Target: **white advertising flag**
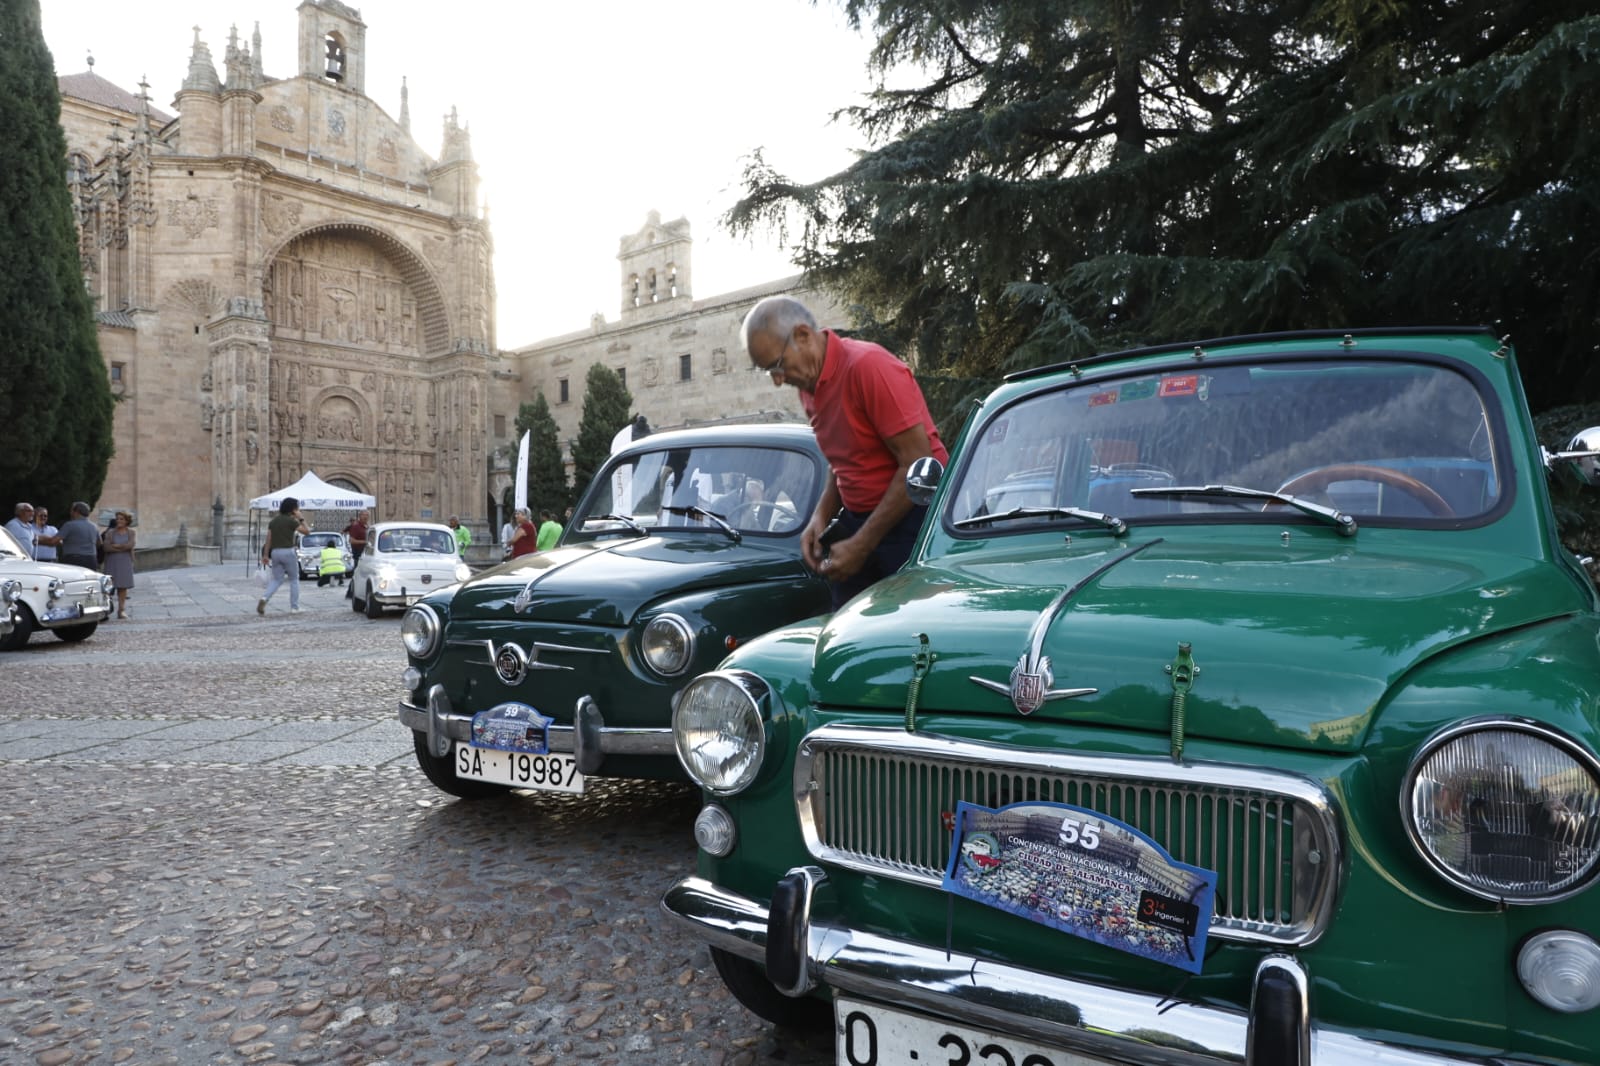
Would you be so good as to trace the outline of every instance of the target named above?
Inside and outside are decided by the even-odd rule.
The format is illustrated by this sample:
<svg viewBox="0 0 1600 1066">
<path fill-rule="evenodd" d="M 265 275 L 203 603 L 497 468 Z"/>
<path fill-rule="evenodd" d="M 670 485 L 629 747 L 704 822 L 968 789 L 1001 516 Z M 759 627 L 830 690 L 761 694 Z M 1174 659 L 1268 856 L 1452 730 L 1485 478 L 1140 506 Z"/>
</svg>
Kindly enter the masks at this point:
<svg viewBox="0 0 1600 1066">
<path fill-rule="evenodd" d="M 514 490 L 514 509 L 527 509 L 527 485 L 530 437 L 531 431 L 525 431 L 520 442 L 516 470 Z"/>
</svg>

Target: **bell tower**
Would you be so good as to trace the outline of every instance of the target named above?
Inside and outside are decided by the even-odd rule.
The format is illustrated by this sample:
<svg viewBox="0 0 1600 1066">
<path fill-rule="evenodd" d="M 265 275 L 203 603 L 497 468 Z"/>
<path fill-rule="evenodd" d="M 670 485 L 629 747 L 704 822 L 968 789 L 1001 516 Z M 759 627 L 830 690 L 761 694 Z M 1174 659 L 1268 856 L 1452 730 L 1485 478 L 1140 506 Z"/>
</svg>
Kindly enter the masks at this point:
<svg viewBox="0 0 1600 1066">
<path fill-rule="evenodd" d="M 681 312 L 692 300 L 690 285 L 690 252 L 692 241 L 687 217 L 663 223 L 658 211 L 650 210 L 644 228 L 621 239 L 618 258 L 622 268 L 622 316 L 626 318 L 654 310 Z"/>
<path fill-rule="evenodd" d="M 365 54 L 364 49 L 365 26 L 358 11 L 336 0 L 305 0 L 299 7 L 299 75 L 329 82 L 364 95 Z"/>
</svg>

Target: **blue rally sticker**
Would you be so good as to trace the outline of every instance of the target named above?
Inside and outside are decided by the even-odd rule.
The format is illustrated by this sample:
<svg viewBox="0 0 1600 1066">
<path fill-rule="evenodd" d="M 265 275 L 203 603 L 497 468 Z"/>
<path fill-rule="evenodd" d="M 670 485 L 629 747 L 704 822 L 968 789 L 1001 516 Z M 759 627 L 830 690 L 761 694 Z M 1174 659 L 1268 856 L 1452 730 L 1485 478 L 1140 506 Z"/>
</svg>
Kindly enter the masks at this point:
<svg viewBox="0 0 1600 1066">
<path fill-rule="evenodd" d="M 950 858 L 942 884 L 944 890 L 1061 931 L 1194 973 L 1201 972 L 1217 881 L 1216 872 L 1175 861 L 1158 843 L 1128 824 L 1087 809 L 1052 803 L 1020 803 L 994 809 L 962 802 L 956 808 Z"/>
<path fill-rule="evenodd" d="M 503 703 L 474 715 L 471 732 L 471 744 L 476 747 L 533 754 L 548 754 L 548 728 L 554 719 L 543 715 L 530 706 L 518 703 Z"/>
</svg>

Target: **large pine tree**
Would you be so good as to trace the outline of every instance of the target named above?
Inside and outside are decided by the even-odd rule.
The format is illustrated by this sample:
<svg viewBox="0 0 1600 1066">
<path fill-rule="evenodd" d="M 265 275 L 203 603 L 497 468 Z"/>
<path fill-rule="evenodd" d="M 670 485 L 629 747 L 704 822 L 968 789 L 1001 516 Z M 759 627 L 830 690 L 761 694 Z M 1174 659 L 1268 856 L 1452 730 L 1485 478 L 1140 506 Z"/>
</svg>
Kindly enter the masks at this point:
<svg viewBox="0 0 1600 1066">
<path fill-rule="evenodd" d="M 6 146 L 4 166 L 0 166 L 0 397 L 0 426 L 5 426 L 6 446 L 0 449 L 0 504 L 7 518 L 16 499 L 47 503 L 56 514 L 65 516 L 72 499 L 97 500 L 112 452 L 112 400 L 96 335 L 91 302 L 84 287 L 66 171 L 66 144 L 60 125 L 60 101 L 52 59 L 43 39 L 38 0 L 0 0 L 0 143 Z"/>
<path fill-rule="evenodd" d="M 587 372 L 585 393 L 577 440 L 573 450 L 574 472 L 573 483 L 576 494 L 581 495 L 594 475 L 608 459 L 613 438 L 630 420 L 631 396 L 617 373 L 602 364 L 594 363 Z"/>
<path fill-rule="evenodd" d="M 726 219 L 737 232 L 770 225 L 795 241 L 798 264 L 847 297 L 879 340 L 918 350 L 924 369 L 982 384 L 1005 371 L 1129 345 L 1282 328 L 1484 322 L 1514 334 L 1537 401 L 1600 385 L 1593 344 L 1600 262 L 1586 238 L 1600 225 L 1600 63 L 1600 17 L 1582 0 L 1523 5 L 1427 0 L 1404 4 L 1348 0 L 1150 0 L 1042 0 L 1027 4 L 979 4 L 958 0 L 845 0 L 847 13 L 877 34 L 874 65 L 896 78 L 846 113 L 877 145 L 844 171 L 809 185 L 791 182 L 756 158 L 746 175 L 746 195 Z M 918 84 L 902 85 L 908 64 L 922 64 Z"/>
</svg>

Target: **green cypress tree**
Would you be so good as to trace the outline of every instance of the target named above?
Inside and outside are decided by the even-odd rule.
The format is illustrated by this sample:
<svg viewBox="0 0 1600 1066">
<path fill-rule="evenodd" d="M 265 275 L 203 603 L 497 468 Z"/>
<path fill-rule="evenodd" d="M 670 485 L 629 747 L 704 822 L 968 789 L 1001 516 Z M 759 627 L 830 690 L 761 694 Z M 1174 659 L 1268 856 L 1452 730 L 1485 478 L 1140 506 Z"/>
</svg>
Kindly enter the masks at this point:
<svg viewBox="0 0 1600 1066">
<path fill-rule="evenodd" d="M 1402 5 L 1351 0 L 1221 0 L 1211 3 L 1052 0 L 1010 5 L 951 4 L 945 0 L 846 0 L 847 13 L 876 32 L 876 69 L 922 63 L 921 84 L 881 87 L 848 114 L 876 145 L 844 171 L 808 185 L 787 180 L 756 157 L 745 176 L 745 196 L 725 219 L 737 233 L 768 226 L 795 238 L 797 264 L 856 307 L 872 337 L 919 353 L 922 369 L 972 379 L 1128 345 L 1277 329 L 1367 325 L 1490 322 L 1516 335 L 1535 402 L 1600 388 L 1600 362 L 1591 357 L 1600 262 L 1586 237 L 1600 225 L 1599 17 L 1584 0 L 1518 5 L 1426 0 Z"/>
<path fill-rule="evenodd" d="M 596 363 L 589 367 L 577 441 L 573 449 L 574 471 L 573 487 L 580 496 L 594 475 L 609 458 L 611 443 L 617 432 L 630 422 L 631 395 L 615 372 L 602 364 Z"/>
<path fill-rule="evenodd" d="M 548 508 L 559 517 L 571 500 L 557 428 L 544 395 L 540 391 L 532 403 L 521 404 L 516 421 L 517 436 L 519 441 L 523 432 L 530 432 L 527 499 L 536 519 L 539 509 Z"/>
<path fill-rule="evenodd" d="M 8 519 L 16 499 L 49 500 L 53 510 L 80 488 L 80 483 L 45 483 L 39 459 L 59 443 L 58 425 L 75 421 L 77 396 L 67 406 L 69 368 L 81 355 L 86 338 L 99 362 L 90 304 L 83 286 L 70 199 L 65 177 L 66 145 L 59 123 L 60 105 L 52 59 L 44 43 L 38 0 L 0 0 L 0 144 L 6 145 L 6 160 L 0 171 L 0 342 L 0 425 L 6 426 L 6 447 L 0 450 L 0 506 Z"/>
</svg>

